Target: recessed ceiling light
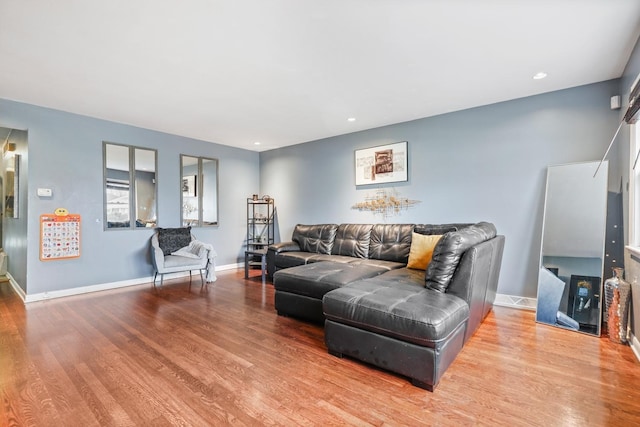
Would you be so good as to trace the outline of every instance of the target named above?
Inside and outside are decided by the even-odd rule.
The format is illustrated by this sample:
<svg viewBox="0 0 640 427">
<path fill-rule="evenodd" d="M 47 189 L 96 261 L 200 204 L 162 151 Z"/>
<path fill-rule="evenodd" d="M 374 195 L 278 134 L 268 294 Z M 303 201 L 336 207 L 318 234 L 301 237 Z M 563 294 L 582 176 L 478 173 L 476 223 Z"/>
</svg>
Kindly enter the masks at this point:
<svg viewBox="0 0 640 427">
<path fill-rule="evenodd" d="M 261 142 L 257 141 L 253 143 L 255 144 L 253 145 L 261 145 Z"/>
<path fill-rule="evenodd" d="M 357 120 L 355 119 L 357 118 L 351 117 L 347 119 L 349 122 L 353 122 Z"/>
<path fill-rule="evenodd" d="M 547 78 L 547 73 L 543 72 L 537 72 L 533 77 L 534 80 L 540 80 L 545 78 L 546 76 Z"/>
</svg>

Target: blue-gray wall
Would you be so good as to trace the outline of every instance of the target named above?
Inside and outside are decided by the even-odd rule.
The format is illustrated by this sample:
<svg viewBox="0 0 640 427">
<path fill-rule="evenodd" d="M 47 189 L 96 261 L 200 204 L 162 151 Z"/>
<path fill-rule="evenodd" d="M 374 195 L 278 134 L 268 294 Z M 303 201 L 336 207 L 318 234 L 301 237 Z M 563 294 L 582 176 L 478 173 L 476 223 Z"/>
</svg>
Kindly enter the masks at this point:
<svg viewBox="0 0 640 427">
<path fill-rule="evenodd" d="M 67 113 L 50 109 L 0 99 L 0 127 L 28 130 L 28 179 L 21 181 L 28 186 L 28 214 L 22 235 L 14 235 L 11 245 L 24 250 L 10 255 L 10 272 L 28 294 L 33 294 L 135 279 L 153 275 L 148 255 L 148 242 L 153 230 L 103 230 L 103 183 L 102 140 L 158 150 L 158 220 L 161 227 L 180 226 L 180 154 L 219 158 L 219 227 L 193 229 L 199 239 L 213 244 L 218 254 L 217 265 L 237 264 L 242 258 L 246 229 L 246 197 L 257 192 L 259 185 L 259 155 L 253 152 Z M 51 213 L 60 206 L 82 216 L 82 237 L 81 258 L 43 262 L 39 260 L 39 215 Z M 54 196 L 49 199 L 37 197 L 36 188 L 52 188 Z M 24 277 L 20 272 L 22 267 L 26 273 Z"/>
<path fill-rule="evenodd" d="M 421 223 L 470 222 L 485 220 L 495 223 L 500 233 L 506 235 L 506 245 L 498 293 L 535 298 L 536 294 L 546 170 L 548 165 L 597 160 L 601 158 L 617 126 L 619 112 L 610 110 L 610 97 L 619 93 L 619 80 L 604 82 L 369 130 L 264 152 L 260 156 L 260 172 L 261 192 L 276 198 L 278 239 L 289 240 L 295 223 L 384 222 L 381 217 L 351 209 L 354 204 L 363 200 L 377 188 L 356 188 L 354 178 L 354 150 L 408 140 L 409 162 L 409 181 L 382 186 L 395 189 L 402 196 L 422 202 L 398 216 L 389 218 L 385 222 Z M 610 176 L 620 175 L 616 165 L 610 165 Z M 616 147 L 611 155 L 617 157 Z"/>
</svg>

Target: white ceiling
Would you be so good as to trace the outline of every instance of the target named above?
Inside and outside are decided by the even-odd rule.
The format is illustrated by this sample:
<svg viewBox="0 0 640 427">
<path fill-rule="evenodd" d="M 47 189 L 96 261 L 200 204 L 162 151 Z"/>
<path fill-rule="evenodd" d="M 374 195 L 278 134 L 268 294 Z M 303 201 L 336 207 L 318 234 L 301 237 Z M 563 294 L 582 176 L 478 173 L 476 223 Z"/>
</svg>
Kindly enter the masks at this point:
<svg viewBox="0 0 640 427">
<path fill-rule="evenodd" d="M 341 134 L 620 77 L 640 32 L 640 0 L 307 0 L 0 0 L 0 97 L 256 151 L 261 151 Z M 545 80 L 531 79 L 538 70 L 549 74 Z"/>
</svg>

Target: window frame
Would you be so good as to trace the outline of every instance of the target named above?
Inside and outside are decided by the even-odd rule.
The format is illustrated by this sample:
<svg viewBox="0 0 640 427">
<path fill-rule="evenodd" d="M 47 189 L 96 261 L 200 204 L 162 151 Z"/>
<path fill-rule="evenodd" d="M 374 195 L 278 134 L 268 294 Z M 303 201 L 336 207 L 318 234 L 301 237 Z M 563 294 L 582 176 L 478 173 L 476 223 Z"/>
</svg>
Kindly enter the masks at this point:
<svg viewBox="0 0 640 427">
<path fill-rule="evenodd" d="M 629 182 L 629 235 L 628 247 L 635 252 L 640 254 L 640 163 L 633 169 L 634 163 L 640 149 L 640 134 L 635 123 L 630 126 L 630 131 Z"/>
<path fill-rule="evenodd" d="M 640 123 L 629 124 L 629 143 L 629 173 L 628 177 L 629 181 L 628 192 L 629 197 L 628 212 L 629 216 L 628 223 L 629 229 L 628 236 L 628 240 L 626 248 L 637 256 L 640 256 L 640 159 L 634 171 L 634 164 L 636 161 L 636 157 L 640 155 Z M 640 73 L 634 81 L 629 89 L 629 93 L 632 93 L 633 88 L 640 84 Z"/>
<path fill-rule="evenodd" d="M 138 207 L 137 203 L 136 166 L 136 150 L 143 150 L 153 152 L 154 158 L 154 189 L 155 221 L 154 226 L 157 227 L 158 221 L 158 150 L 151 148 L 124 144 L 107 141 L 103 141 L 103 145 L 102 149 L 103 153 L 103 230 L 107 231 L 120 230 L 142 230 L 150 227 L 137 227 L 137 211 Z M 107 190 L 111 182 L 112 187 L 113 183 L 122 185 L 124 184 L 116 179 L 107 177 L 107 145 L 128 148 L 128 202 L 129 226 L 125 227 L 109 227 L 108 213 L 107 206 L 108 202 L 107 197 Z"/>
<path fill-rule="evenodd" d="M 180 173 L 179 179 L 180 189 L 180 224 L 184 227 L 188 226 L 195 227 L 218 227 L 220 223 L 219 218 L 219 159 L 211 157 L 191 155 L 187 154 L 180 154 L 180 161 L 179 165 Z M 184 158 L 197 159 L 197 171 L 195 181 L 196 188 L 195 189 L 197 201 L 197 211 L 198 209 L 197 219 L 193 219 L 194 223 L 187 223 L 190 219 L 185 217 L 185 207 L 184 182 Z M 211 161 L 215 162 L 215 207 L 215 223 L 205 223 L 204 216 L 204 198 L 203 189 L 205 192 L 208 188 L 204 186 L 204 174 L 203 161 Z"/>
</svg>

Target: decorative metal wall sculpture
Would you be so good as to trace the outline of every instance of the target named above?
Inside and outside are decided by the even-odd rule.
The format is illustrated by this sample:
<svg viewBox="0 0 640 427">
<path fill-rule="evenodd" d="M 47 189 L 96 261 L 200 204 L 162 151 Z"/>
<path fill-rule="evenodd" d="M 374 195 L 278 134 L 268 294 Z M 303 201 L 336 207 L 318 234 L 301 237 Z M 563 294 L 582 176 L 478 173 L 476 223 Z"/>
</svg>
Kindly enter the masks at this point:
<svg viewBox="0 0 640 427">
<path fill-rule="evenodd" d="M 356 209 L 362 211 L 369 211 L 374 214 L 378 214 L 385 218 L 392 216 L 399 215 L 403 211 L 407 210 L 421 201 L 411 200 L 405 197 L 401 197 L 396 190 L 380 189 L 375 192 L 375 195 L 366 195 L 364 202 L 359 202 L 352 206 L 352 209 Z"/>
</svg>

